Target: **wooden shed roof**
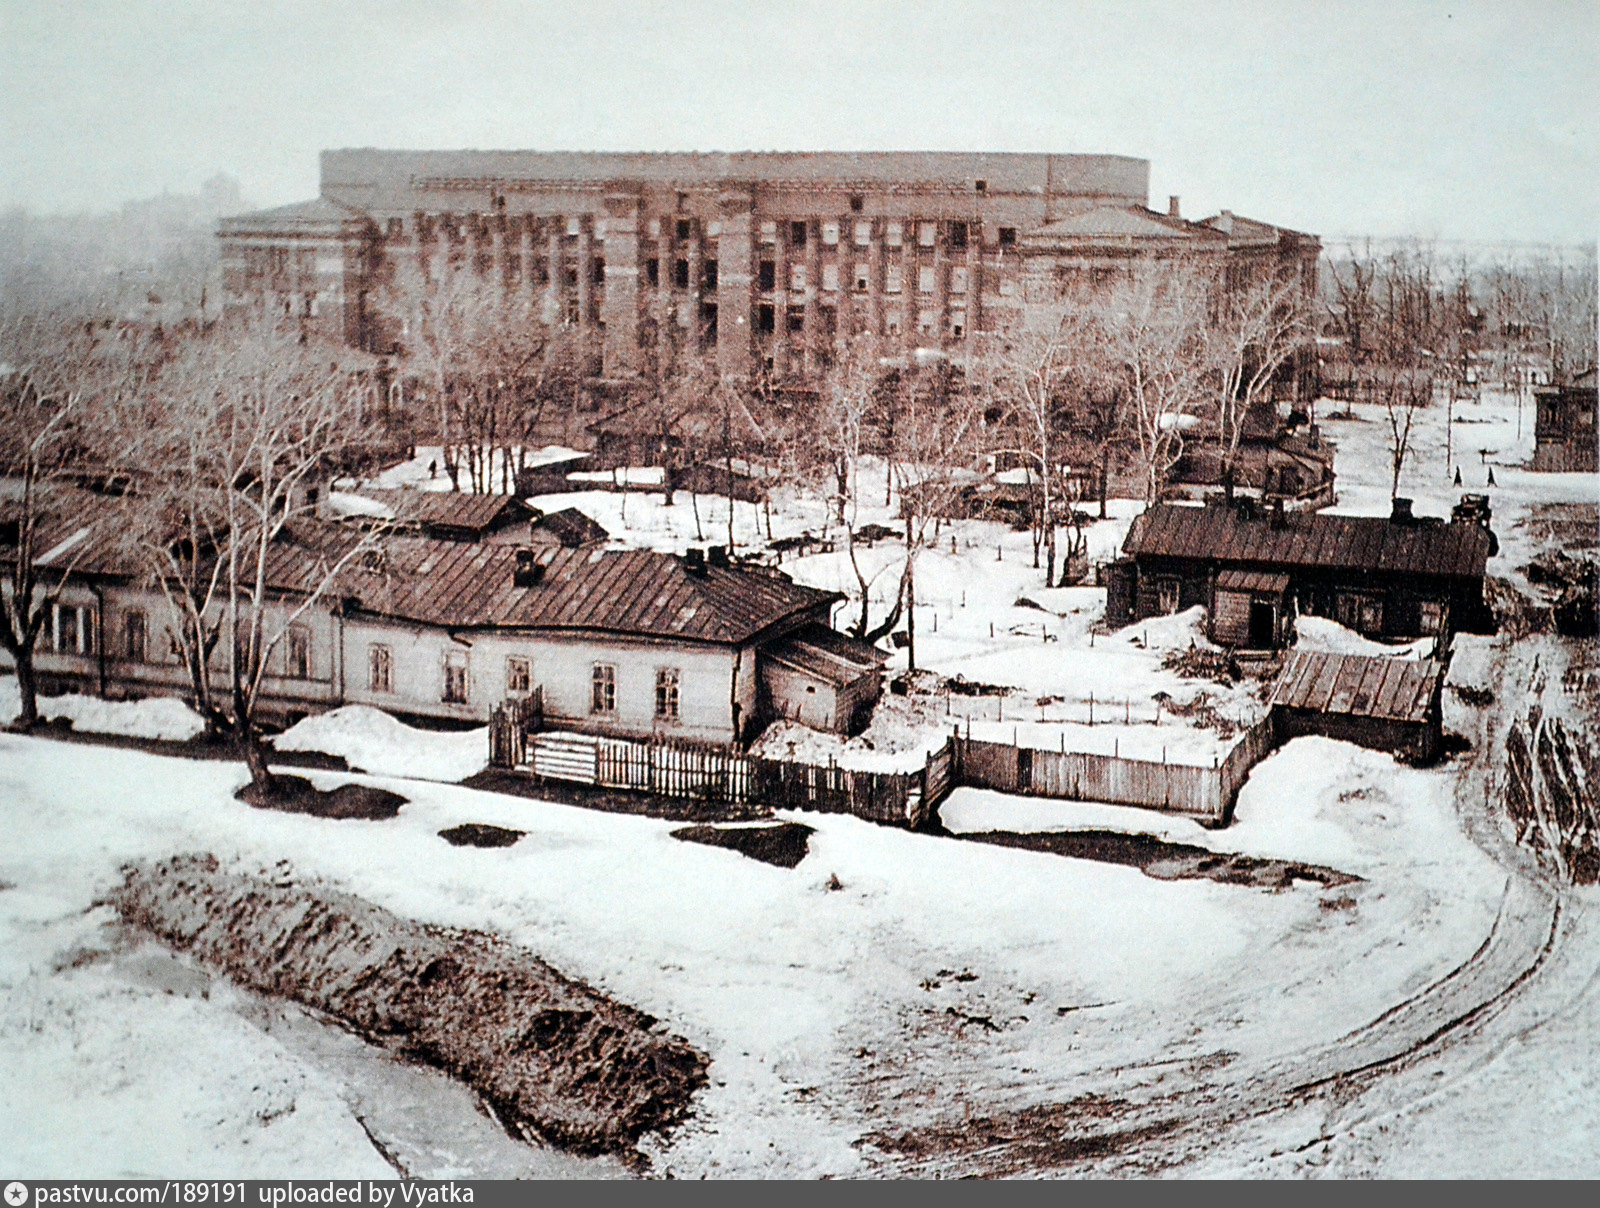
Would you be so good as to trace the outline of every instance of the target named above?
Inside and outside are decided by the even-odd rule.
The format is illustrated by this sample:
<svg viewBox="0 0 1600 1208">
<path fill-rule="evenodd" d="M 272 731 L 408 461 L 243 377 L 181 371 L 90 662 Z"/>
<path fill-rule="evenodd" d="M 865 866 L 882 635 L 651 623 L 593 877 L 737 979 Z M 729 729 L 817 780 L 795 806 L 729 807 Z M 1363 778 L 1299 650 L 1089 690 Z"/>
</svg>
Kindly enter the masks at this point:
<svg viewBox="0 0 1600 1208">
<path fill-rule="evenodd" d="M 1219 573 L 1216 583 L 1218 590 L 1241 592 L 1254 592 L 1281 594 L 1287 590 L 1289 583 L 1288 574 L 1280 573 L 1231 569 Z"/>
<path fill-rule="evenodd" d="M 1332 714 L 1345 714 L 1417 723 L 1429 721 L 1429 708 L 1442 680 L 1445 666 L 1433 661 L 1304 651 L 1295 653 L 1274 686 L 1269 705 Z"/>
<path fill-rule="evenodd" d="M 1190 506 L 1157 503 L 1136 519 L 1122 550 L 1130 556 L 1159 556 L 1289 569 L 1302 567 L 1482 578 L 1489 553 L 1490 534 L 1477 523 L 1428 521 L 1397 522 L 1387 517 L 1351 517 L 1320 513 L 1287 515 L 1278 523 L 1268 516 L 1245 518 L 1236 507 L 1222 505 Z"/>
</svg>

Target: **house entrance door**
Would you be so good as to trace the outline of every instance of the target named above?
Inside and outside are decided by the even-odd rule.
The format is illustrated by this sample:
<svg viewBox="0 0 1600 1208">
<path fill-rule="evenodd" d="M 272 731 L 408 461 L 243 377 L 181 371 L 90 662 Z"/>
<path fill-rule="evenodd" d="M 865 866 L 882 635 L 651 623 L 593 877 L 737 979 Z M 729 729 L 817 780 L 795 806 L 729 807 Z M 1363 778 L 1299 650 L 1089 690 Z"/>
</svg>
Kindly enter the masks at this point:
<svg viewBox="0 0 1600 1208">
<path fill-rule="evenodd" d="M 1270 649 L 1275 643 L 1275 606 L 1269 601 L 1252 600 L 1250 605 L 1248 638 L 1250 647 L 1254 649 Z"/>
</svg>

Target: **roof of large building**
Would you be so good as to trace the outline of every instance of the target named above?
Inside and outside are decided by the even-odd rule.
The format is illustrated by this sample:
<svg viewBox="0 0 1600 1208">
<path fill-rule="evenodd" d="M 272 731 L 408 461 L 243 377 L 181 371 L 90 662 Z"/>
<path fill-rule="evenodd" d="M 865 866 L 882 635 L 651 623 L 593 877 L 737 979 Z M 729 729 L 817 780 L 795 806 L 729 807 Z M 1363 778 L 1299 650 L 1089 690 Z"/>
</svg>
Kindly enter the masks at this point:
<svg viewBox="0 0 1600 1208">
<path fill-rule="evenodd" d="M 1333 714 L 1345 714 L 1411 722 L 1428 722 L 1431 702 L 1438 691 L 1444 672 L 1443 665 L 1434 661 L 1302 651 L 1294 654 L 1275 684 L 1269 705 Z"/>
<path fill-rule="evenodd" d="M 1136 519 L 1122 548 L 1126 555 L 1182 558 L 1267 567 L 1301 567 L 1471 577 L 1482 577 L 1490 547 L 1490 534 L 1477 523 L 1447 523 L 1424 519 L 1400 523 L 1385 517 L 1348 517 L 1322 513 L 1285 515 L 1279 522 L 1267 514 L 1247 519 L 1237 507 L 1221 505 L 1198 507 L 1157 503 Z"/>
<path fill-rule="evenodd" d="M 1099 206 L 1058 219 L 1025 234 L 1027 241 L 1062 239 L 1098 239 L 1177 240 L 1196 245 L 1226 246 L 1226 237 L 1215 230 L 1140 206 Z"/>
<path fill-rule="evenodd" d="M 560 185 L 600 185 L 623 181 L 689 186 L 734 183 L 856 184 L 864 187 L 925 186 L 975 190 L 979 180 L 987 192 L 1123 197 L 1143 203 L 1148 194 L 1149 160 L 1100 154 L 919 152 L 585 152 L 517 150 L 397 150 L 352 148 L 323 151 L 321 158 L 322 194 L 366 208 L 379 208 L 425 191 Z"/>
<path fill-rule="evenodd" d="M 676 556 L 641 550 L 610 551 L 563 548 L 539 552 L 543 571 L 537 584 L 519 587 L 513 579 L 519 548 L 509 545 L 481 545 L 397 537 L 386 542 L 382 556 L 367 560 L 340 585 L 339 593 L 362 611 L 383 616 L 454 627 L 580 630 L 728 644 L 742 643 L 777 624 L 839 598 L 839 594 L 802 586 L 770 574 L 708 565 L 695 572 Z"/>
<path fill-rule="evenodd" d="M 275 232 L 287 229 L 334 231 L 351 221 L 366 222 L 366 215 L 353 207 L 323 196 L 305 201 L 224 217 L 219 220 L 219 229 L 224 233 L 244 233 L 256 228 L 270 229 Z"/>
</svg>

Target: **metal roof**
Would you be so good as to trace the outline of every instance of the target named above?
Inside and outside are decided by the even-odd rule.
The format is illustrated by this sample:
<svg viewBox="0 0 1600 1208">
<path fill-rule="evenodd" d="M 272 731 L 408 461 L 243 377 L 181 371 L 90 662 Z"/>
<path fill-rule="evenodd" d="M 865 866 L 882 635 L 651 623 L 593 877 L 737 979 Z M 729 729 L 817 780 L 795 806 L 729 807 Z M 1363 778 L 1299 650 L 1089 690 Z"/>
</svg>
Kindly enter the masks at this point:
<svg viewBox="0 0 1600 1208">
<path fill-rule="evenodd" d="M 554 540 L 558 544 L 573 548 L 605 542 L 610 539 L 610 533 L 603 525 L 574 506 L 547 513 L 534 520 L 529 534 L 536 542 L 542 537 Z"/>
<path fill-rule="evenodd" d="M 390 509 L 401 524 L 409 522 L 428 527 L 450 527 L 481 532 L 489 530 L 505 519 L 524 519 L 530 515 L 529 509 L 516 496 L 452 491 L 437 492 L 415 490 L 363 488 L 353 493 L 379 502 Z"/>
<path fill-rule="evenodd" d="M 505 544 L 471 544 L 416 538 L 386 540 L 382 557 L 363 559 L 338 590 L 363 612 L 448 627 L 583 630 L 728 644 L 740 644 L 766 629 L 842 597 L 765 574 L 713 566 L 694 573 L 677 556 L 641 550 L 609 551 L 565 548 L 539 551 L 543 569 L 541 582 L 524 588 L 513 583 L 518 547 Z"/>
<path fill-rule="evenodd" d="M 1136 519 L 1122 550 L 1132 557 L 1154 556 L 1282 568 L 1312 568 L 1482 578 L 1489 553 L 1489 533 L 1476 523 L 1395 522 L 1388 518 L 1336 516 L 1323 513 L 1286 515 L 1279 524 L 1267 516 L 1245 519 L 1235 507 L 1220 505 L 1197 507 L 1157 503 Z"/>
<path fill-rule="evenodd" d="M 1321 652 L 1296 652 L 1277 680 L 1268 705 L 1335 714 L 1345 714 L 1411 722 L 1428 722 L 1429 709 L 1444 676 L 1444 666 L 1438 662 Z"/>
<path fill-rule="evenodd" d="M 1281 594 L 1288 588 L 1289 580 L 1288 574 L 1232 569 L 1221 572 L 1217 577 L 1216 586 L 1218 590 L 1244 592 L 1259 592 L 1275 594 Z"/>
</svg>

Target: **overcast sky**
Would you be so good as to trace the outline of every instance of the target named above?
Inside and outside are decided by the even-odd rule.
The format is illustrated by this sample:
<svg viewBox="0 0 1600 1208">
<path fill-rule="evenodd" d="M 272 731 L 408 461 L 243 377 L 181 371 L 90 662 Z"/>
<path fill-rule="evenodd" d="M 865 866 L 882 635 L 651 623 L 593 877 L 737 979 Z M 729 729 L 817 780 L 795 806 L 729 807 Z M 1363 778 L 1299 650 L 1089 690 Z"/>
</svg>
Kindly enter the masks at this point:
<svg viewBox="0 0 1600 1208">
<path fill-rule="evenodd" d="M 1320 233 L 1411 234 L 1464 239 L 1594 240 L 1600 220 L 1600 0 L 1405 3 L 1400 0 L 1228 0 L 1150 3 L 996 0 L 910 2 L 763 0 L 365 2 L 0 0 L 0 203 L 47 211 L 105 209 L 162 191 L 191 192 L 218 170 L 238 177 L 249 202 L 266 207 L 316 195 L 318 150 L 334 147 L 662 150 L 836 149 L 1106 152 L 1150 159 L 1152 202 L 1180 193 L 1186 215 L 1233 211 Z"/>
</svg>

